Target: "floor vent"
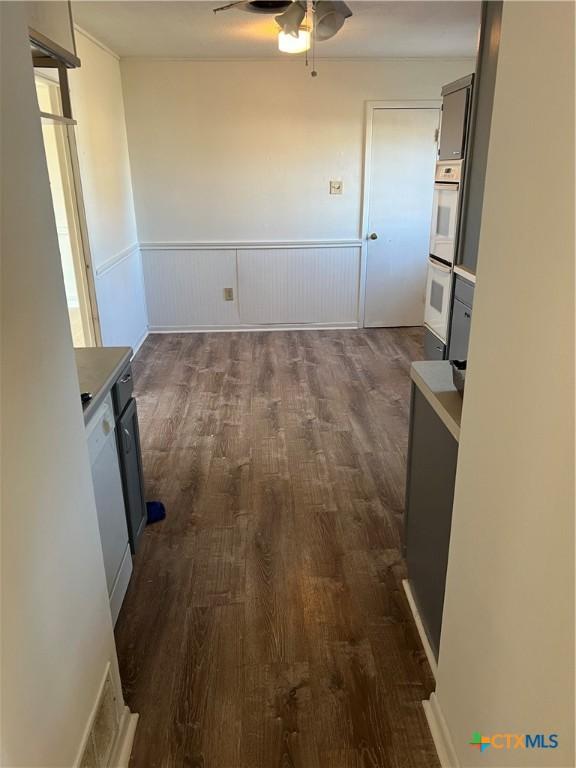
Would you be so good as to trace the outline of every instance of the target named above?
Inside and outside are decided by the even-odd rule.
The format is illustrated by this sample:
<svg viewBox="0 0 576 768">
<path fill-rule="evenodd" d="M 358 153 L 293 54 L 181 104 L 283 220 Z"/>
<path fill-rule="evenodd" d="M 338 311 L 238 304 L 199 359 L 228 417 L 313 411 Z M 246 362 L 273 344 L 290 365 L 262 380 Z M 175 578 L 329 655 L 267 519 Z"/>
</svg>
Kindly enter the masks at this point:
<svg viewBox="0 0 576 768">
<path fill-rule="evenodd" d="M 111 755 L 119 731 L 118 704 L 116 694 L 110 671 L 110 667 L 108 666 L 97 704 L 95 714 L 80 764 L 80 768 L 108 768 Z"/>
</svg>

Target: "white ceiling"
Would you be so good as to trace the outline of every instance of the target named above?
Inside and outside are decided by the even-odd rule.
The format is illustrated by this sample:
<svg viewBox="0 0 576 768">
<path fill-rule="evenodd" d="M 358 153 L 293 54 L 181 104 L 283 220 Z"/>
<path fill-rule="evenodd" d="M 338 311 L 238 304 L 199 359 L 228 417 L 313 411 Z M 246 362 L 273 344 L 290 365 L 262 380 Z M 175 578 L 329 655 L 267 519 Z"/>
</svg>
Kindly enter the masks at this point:
<svg viewBox="0 0 576 768">
<path fill-rule="evenodd" d="M 254 14 L 234 9 L 214 14 L 213 9 L 225 3 L 202 0 L 194 2 L 164 0 L 130 1 L 75 0 L 72 5 L 75 22 L 122 57 L 148 57 L 214 59 L 274 58 L 287 56 L 277 51 L 276 37 L 278 29 L 273 16 Z M 467 57 L 475 56 L 481 3 L 464 1 L 387 2 L 364 0 L 348 3 L 354 14 L 335 37 L 317 45 L 317 58 Z"/>
</svg>

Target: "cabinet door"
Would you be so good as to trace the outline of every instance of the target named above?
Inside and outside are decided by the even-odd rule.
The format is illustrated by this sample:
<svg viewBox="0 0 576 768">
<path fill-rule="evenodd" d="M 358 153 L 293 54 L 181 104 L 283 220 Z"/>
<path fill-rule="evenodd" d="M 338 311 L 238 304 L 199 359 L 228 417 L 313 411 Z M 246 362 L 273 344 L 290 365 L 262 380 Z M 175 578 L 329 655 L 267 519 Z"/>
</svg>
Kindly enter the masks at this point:
<svg viewBox="0 0 576 768">
<path fill-rule="evenodd" d="M 449 359 L 461 361 L 467 360 L 471 321 L 472 309 L 455 297 L 453 305 L 449 349 Z"/>
<path fill-rule="evenodd" d="M 123 489 L 131 550 L 135 554 L 137 546 L 138 539 L 146 524 L 146 508 L 144 497 L 142 465 L 136 401 L 131 399 L 120 419 L 117 428 Z"/>
<path fill-rule="evenodd" d="M 127 405 L 132 397 L 133 389 L 133 384 L 131 363 L 129 363 L 124 369 L 113 387 L 112 392 L 114 406 L 116 417 L 123 413 L 124 409 Z"/>
<path fill-rule="evenodd" d="M 463 157 L 465 140 L 467 107 L 470 91 L 469 87 L 444 95 L 443 101 L 439 153 L 439 160 L 455 160 Z"/>
<path fill-rule="evenodd" d="M 413 385 L 408 471 L 406 523 L 406 550 L 408 573 L 413 595 L 434 654 L 438 657 L 441 630 L 456 470 L 458 444 L 419 390 Z"/>
<path fill-rule="evenodd" d="M 479 53 L 474 88 L 471 131 L 460 231 L 460 241 L 457 262 L 463 265 L 474 274 L 476 273 L 478 250 L 482 217 L 484 190 L 497 66 L 502 10 L 502 2 L 491 1 L 482 3 L 482 20 Z"/>
<path fill-rule="evenodd" d="M 121 476 L 118 466 L 118 458 L 114 438 L 110 434 L 92 465 L 92 473 L 98 520 L 108 592 L 109 596 L 114 587 L 128 543 L 128 536 L 124 509 Z"/>
<path fill-rule="evenodd" d="M 424 360 L 443 360 L 445 356 L 445 346 L 443 342 L 438 339 L 439 338 L 425 327 L 424 334 Z"/>
</svg>

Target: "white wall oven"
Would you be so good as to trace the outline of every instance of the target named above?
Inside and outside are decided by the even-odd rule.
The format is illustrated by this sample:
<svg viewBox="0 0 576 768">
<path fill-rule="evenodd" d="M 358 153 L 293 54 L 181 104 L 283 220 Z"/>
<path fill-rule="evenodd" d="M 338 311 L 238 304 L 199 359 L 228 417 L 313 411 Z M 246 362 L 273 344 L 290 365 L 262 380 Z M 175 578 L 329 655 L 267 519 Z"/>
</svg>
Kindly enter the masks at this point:
<svg viewBox="0 0 576 768">
<path fill-rule="evenodd" d="M 425 325 L 444 345 L 447 341 L 451 293 L 457 239 L 461 189 L 461 180 L 462 160 L 438 162 L 436 168 L 430 241 L 428 273 L 425 308 Z"/>
<path fill-rule="evenodd" d="M 433 207 L 430 244 L 430 256 L 450 264 L 454 263 L 457 233 L 461 183 L 460 182 L 462 161 L 453 162 L 438 162 L 436 168 L 433 202 Z"/>
<path fill-rule="evenodd" d="M 445 345 L 447 341 L 447 337 L 452 281 L 452 268 L 430 257 L 429 262 L 426 291 L 425 324 Z"/>
</svg>

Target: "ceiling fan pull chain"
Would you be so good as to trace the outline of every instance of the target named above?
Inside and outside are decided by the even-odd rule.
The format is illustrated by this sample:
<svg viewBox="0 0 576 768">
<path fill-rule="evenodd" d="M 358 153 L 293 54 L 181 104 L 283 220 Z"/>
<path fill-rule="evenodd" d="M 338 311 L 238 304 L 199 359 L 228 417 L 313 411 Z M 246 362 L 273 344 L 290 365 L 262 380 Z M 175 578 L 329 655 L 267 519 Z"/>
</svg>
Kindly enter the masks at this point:
<svg viewBox="0 0 576 768">
<path fill-rule="evenodd" d="M 312 36 L 312 30 L 311 19 L 309 15 L 310 4 L 310 0 L 307 0 L 306 5 L 306 9 L 305 18 L 304 22 L 310 31 Z M 308 67 L 309 65 L 309 59 L 308 48 L 306 48 L 305 53 L 305 66 Z"/>
<path fill-rule="evenodd" d="M 311 77 L 315 78 L 318 74 L 316 70 L 315 59 L 316 46 L 315 23 L 315 19 L 313 15 L 312 22 L 313 27 L 311 39 L 312 43 L 312 66 Z M 310 4 L 312 7 L 312 14 L 316 13 L 315 12 L 314 5 L 310 0 Z"/>
</svg>

